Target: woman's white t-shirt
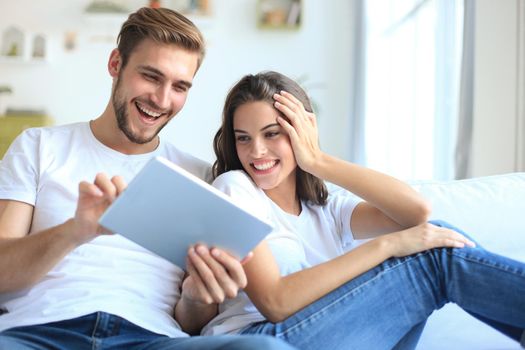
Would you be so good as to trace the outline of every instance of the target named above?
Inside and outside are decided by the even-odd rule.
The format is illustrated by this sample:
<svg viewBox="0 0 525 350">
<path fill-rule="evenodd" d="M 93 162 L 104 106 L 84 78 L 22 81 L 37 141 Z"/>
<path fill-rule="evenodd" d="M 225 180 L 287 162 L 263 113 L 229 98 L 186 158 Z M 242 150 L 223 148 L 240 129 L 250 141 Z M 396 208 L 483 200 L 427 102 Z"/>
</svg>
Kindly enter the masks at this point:
<svg viewBox="0 0 525 350">
<path fill-rule="evenodd" d="M 173 308 L 180 295 L 179 291 L 183 270 L 119 235 L 108 235 L 99 237 L 78 247 L 68 254 L 37 283 L 30 288 L 14 293 L 0 293 L 0 308 L 8 312 L 0 315 L 0 331 L 13 327 L 59 321 L 78 317 L 98 311 L 102 311 L 120 316 L 137 325 L 153 332 L 174 337 L 187 336 L 173 318 Z M 34 206 L 34 214 L 30 234 L 58 225 L 73 217 L 77 203 L 79 181 L 94 181 L 96 173 L 103 172 L 110 176 L 121 175 L 128 183 L 150 158 L 157 156 L 165 157 L 206 181 L 212 179 L 209 164 L 195 158 L 162 141 L 156 150 L 148 154 L 126 155 L 105 146 L 94 137 L 88 123 L 77 123 L 57 127 L 28 129 L 15 140 L 0 164 L 0 199 L 20 201 Z"/>
<path fill-rule="evenodd" d="M 269 199 L 261 189 L 258 188 L 244 171 L 230 171 L 220 176 L 213 182 L 214 186 L 229 195 L 244 208 L 274 224 L 274 229 L 271 234 L 267 236 L 266 240 L 279 266 L 281 275 L 286 275 L 327 261 L 345 253 L 353 247 L 355 242 L 350 227 L 350 220 L 353 210 L 360 200 L 354 196 L 341 191 L 337 194 L 330 194 L 326 205 L 322 206 L 301 202 L 302 210 L 299 216 L 292 215 L 285 212 Z M 235 333 L 252 323 L 265 320 L 248 298 L 243 291 L 234 299 L 228 300 L 219 306 L 219 314 L 203 329 L 202 334 L 207 335 L 214 335 L 226 333 Z"/>
</svg>

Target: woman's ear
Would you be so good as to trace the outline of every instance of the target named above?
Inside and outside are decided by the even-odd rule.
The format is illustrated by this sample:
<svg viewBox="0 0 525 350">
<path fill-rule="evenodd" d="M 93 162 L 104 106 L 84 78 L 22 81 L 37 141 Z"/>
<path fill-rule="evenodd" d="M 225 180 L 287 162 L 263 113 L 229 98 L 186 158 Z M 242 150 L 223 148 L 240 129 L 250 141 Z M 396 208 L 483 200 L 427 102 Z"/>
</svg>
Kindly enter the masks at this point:
<svg viewBox="0 0 525 350">
<path fill-rule="evenodd" d="M 108 63 L 108 72 L 110 73 L 111 77 L 115 78 L 118 77 L 122 62 L 121 57 L 119 50 L 117 48 L 113 49 L 110 55 Z"/>
</svg>

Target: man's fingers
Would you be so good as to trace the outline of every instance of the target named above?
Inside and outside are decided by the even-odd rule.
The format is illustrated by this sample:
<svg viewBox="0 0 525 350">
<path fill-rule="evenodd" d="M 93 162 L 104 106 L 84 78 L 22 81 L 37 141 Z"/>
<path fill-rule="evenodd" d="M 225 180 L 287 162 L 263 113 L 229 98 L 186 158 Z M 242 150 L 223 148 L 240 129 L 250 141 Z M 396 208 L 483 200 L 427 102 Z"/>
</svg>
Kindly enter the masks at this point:
<svg viewBox="0 0 525 350">
<path fill-rule="evenodd" d="M 114 185 L 116 188 L 116 194 L 117 196 L 121 194 L 126 188 L 127 187 L 127 183 L 126 182 L 122 176 L 117 175 L 112 177 L 111 181 Z"/>
<path fill-rule="evenodd" d="M 96 186 L 105 194 L 112 200 L 116 197 L 117 191 L 116 187 L 105 173 L 98 173 L 95 178 L 94 185 Z"/>
<path fill-rule="evenodd" d="M 102 197 L 104 194 L 98 187 L 93 184 L 86 181 L 83 181 L 79 183 L 79 193 L 82 194 L 99 197 Z"/>
<path fill-rule="evenodd" d="M 237 295 L 239 287 L 236 281 L 232 277 L 227 269 L 216 257 L 211 255 L 210 250 L 203 246 L 198 246 L 197 251 L 212 271 L 213 276 L 219 285 L 221 289 L 221 293 L 223 297 L 226 296 L 229 298 L 233 298 Z M 228 262 L 232 262 L 226 256 L 222 258 L 226 258 Z M 223 253 L 221 255 L 225 255 L 227 254 Z M 216 250 L 215 254 L 218 252 Z M 242 267 L 239 268 L 242 270 Z"/>
<path fill-rule="evenodd" d="M 198 272 L 188 257 L 186 267 L 188 271 L 189 274 L 193 280 L 194 287 L 195 287 L 202 300 L 200 301 L 206 304 L 211 304 L 213 303 L 213 299 L 212 297 L 208 291 Z"/>
<path fill-rule="evenodd" d="M 245 288 L 247 284 L 247 281 L 242 264 L 247 262 L 254 254 L 251 252 L 241 261 L 227 253 L 217 248 L 212 248 L 211 253 L 214 258 L 225 268 L 229 276 L 235 283 L 239 288 Z"/>
<path fill-rule="evenodd" d="M 224 292 L 221 286 L 218 281 L 217 272 L 210 265 L 209 261 L 210 259 L 205 256 L 209 255 L 208 248 L 201 245 L 199 245 L 189 252 L 189 257 L 195 268 L 202 280 L 208 291 L 212 297 L 215 302 L 220 303 L 224 300 Z"/>
</svg>

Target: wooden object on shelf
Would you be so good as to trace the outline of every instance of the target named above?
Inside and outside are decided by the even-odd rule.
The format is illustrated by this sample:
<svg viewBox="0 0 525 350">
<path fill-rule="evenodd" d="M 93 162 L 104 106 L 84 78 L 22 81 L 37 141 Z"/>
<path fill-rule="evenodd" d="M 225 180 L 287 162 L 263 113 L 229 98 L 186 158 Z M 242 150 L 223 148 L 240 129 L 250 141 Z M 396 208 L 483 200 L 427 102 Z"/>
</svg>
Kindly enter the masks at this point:
<svg viewBox="0 0 525 350">
<path fill-rule="evenodd" d="M 20 133 L 24 130 L 31 127 L 37 127 L 53 125 L 53 119 L 46 115 L 9 115 L 5 116 L 0 116 L 0 159 L 2 159 L 9 146 Z"/>
<path fill-rule="evenodd" d="M 257 15 L 258 27 L 262 29 L 297 29 L 301 28 L 303 0 L 258 0 L 258 6 Z"/>
</svg>

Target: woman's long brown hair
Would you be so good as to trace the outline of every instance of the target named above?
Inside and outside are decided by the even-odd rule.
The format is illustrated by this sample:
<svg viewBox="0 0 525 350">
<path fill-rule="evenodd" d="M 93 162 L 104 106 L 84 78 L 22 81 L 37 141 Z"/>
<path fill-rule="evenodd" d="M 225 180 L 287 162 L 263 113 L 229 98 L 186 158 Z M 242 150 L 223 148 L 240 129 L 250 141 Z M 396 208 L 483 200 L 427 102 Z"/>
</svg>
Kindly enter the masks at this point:
<svg viewBox="0 0 525 350">
<path fill-rule="evenodd" d="M 232 88 L 227 95 L 223 111 L 222 123 L 214 138 L 213 145 L 217 159 L 213 165 L 213 174 L 214 178 L 225 172 L 233 170 L 244 170 L 237 154 L 233 124 L 234 114 L 237 108 L 248 102 L 265 101 L 273 105 L 273 95 L 283 90 L 293 94 L 303 105 L 308 112 L 312 112 L 311 102 L 302 88 L 293 80 L 277 72 L 268 71 L 253 75 L 246 75 L 236 84 Z M 296 173 L 297 193 L 300 200 L 304 200 L 319 205 L 325 205 L 328 194 L 327 189 L 323 181 L 297 167 Z"/>
</svg>

